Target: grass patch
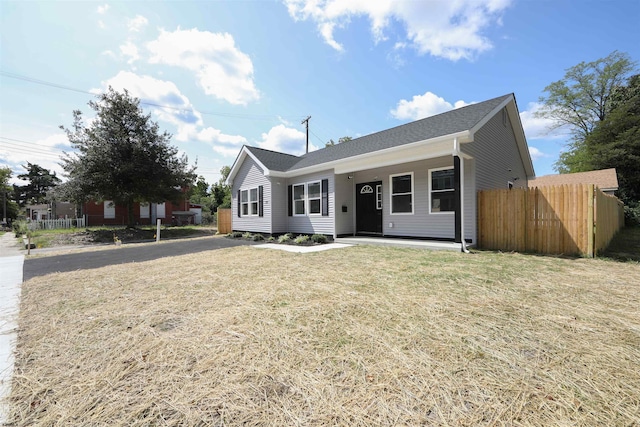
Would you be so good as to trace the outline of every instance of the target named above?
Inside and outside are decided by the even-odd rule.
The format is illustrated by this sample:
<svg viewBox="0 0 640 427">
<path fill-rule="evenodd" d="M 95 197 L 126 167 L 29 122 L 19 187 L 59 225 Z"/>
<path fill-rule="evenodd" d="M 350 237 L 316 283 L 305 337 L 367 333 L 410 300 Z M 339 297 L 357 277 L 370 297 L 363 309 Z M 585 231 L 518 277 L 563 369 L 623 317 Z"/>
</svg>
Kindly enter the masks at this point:
<svg viewBox="0 0 640 427">
<path fill-rule="evenodd" d="M 16 362 L 8 422 L 12 425 L 354 425 L 635 425 L 640 411 L 640 266 L 595 259 L 571 259 L 486 252 L 471 255 L 398 248 L 358 246 L 304 255 L 242 247 L 140 263 L 38 277 L 23 284 Z"/>
</svg>

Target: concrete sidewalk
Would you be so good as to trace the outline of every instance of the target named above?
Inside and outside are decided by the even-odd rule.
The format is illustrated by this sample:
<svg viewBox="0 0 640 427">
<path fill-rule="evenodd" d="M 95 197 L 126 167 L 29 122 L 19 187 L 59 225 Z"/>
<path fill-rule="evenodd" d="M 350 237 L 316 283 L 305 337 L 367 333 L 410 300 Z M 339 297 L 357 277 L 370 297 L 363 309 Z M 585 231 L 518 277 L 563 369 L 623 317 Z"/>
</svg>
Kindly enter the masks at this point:
<svg viewBox="0 0 640 427">
<path fill-rule="evenodd" d="M 8 415 L 8 406 L 6 400 L 10 392 L 14 361 L 14 354 L 17 336 L 17 325 L 21 287 L 23 279 L 23 269 L 24 257 L 19 248 L 19 244 L 13 233 L 10 232 L 0 236 L 0 426 L 6 422 Z"/>
</svg>

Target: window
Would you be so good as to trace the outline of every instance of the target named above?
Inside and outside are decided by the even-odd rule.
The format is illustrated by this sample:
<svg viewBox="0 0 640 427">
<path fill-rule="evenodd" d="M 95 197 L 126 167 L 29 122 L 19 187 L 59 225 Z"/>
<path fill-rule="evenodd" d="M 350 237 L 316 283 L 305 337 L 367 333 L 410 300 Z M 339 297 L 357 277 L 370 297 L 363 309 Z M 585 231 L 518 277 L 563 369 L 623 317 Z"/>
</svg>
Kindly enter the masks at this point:
<svg viewBox="0 0 640 427">
<path fill-rule="evenodd" d="M 248 190 L 242 190 L 241 193 L 241 212 L 242 216 L 245 216 L 249 214 Z"/>
<path fill-rule="evenodd" d="M 453 168 L 441 168 L 439 169 L 433 169 L 429 170 L 430 187 L 430 213 L 454 212 L 455 208 L 454 170 Z"/>
<path fill-rule="evenodd" d="M 140 203 L 140 218 L 150 218 L 150 207 L 149 203 Z"/>
<path fill-rule="evenodd" d="M 109 200 L 105 200 L 104 203 L 104 218 L 107 219 L 115 219 L 115 205 L 113 201 Z"/>
<path fill-rule="evenodd" d="M 293 185 L 293 215 L 305 215 L 305 184 L 299 184 L 297 185 Z"/>
<path fill-rule="evenodd" d="M 401 174 L 390 175 L 391 199 L 391 214 L 413 214 L 413 172 Z"/>
<path fill-rule="evenodd" d="M 250 196 L 250 214 L 253 215 L 258 215 L 258 190 L 259 189 L 255 188 L 249 190 Z"/>
<path fill-rule="evenodd" d="M 378 185 L 380 184 L 376 185 L 376 206 L 377 210 L 382 210 L 383 203 L 382 202 L 382 185 Z"/>
<path fill-rule="evenodd" d="M 308 200 L 309 208 L 308 207 L 309 214 L 321 214 L 321 195 L 322 197 L 321 189 L 321 185 L 320 180 L 316 182 L 312 182 L 307 185 Z"/>
</svg>

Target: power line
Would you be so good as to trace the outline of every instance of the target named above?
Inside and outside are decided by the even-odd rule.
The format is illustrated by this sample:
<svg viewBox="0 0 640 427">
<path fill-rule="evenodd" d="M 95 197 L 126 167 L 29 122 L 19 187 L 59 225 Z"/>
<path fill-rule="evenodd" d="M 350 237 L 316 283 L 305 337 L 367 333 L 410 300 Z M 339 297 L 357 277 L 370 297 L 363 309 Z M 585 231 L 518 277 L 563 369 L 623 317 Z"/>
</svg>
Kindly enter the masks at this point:
<svg viewBox="0 0 640 427">
<path fill-rule="evenodd" d="M 192 109 L 159 104 L 147 101 L 140 100 L 140 104 L 158 108 L 162 108 L 174 110 L 180 112 L 198 113 L 204 115 L 217 116 L 221 117 L 245 119 L 258 120 L 271 120 L 286 117 L 297 119 L 304 116 L 292 115 L 278 115 L 256 114 L 227 113 L 223 112 L 199 111 Z M 0 70 L 0 75 L 11 78 L 28 82 L 84 94 L 95 96 L 99 94 L 76 88 L 30 77 Z"/>
</svg>

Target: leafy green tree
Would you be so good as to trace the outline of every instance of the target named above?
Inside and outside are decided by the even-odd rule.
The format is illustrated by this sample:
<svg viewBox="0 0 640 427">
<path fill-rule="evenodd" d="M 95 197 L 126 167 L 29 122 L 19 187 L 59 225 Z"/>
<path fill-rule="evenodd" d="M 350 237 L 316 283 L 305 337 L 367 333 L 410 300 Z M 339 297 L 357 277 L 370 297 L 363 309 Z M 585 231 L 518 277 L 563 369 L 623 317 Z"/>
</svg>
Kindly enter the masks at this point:
<svg viewBox="0 0 640 427">
<path fill-rule="evenodd" d="M 195 185 L 192 190 L 191 201 L 195 203 L 200 203 L 199 201 L 203 198 L 210 196 L 209 189 L 209 185 L 203 176 L 199 176 Z"/>
<path fill-rule="evenodd" d="M 48 202 L 47 192 L 54 189 L 62 181 L 55 174 L 44 168 L 38 165 L 27 162 L 25 168 L 27 172 L 17 176 L 20 180 L 28 182 L 25 186 L 14 186 L 14 192 L 18 201 L 20 206 L 24 206 L 27 204 L 38 204 Z"/>
<path fill-rule="evenodd" d="M 592 62 L 582 62 L 566 70 L 564 78 L 549 85 L 543 90 L 548 94 L 539 98 L 543 107 L 536 113 L 537 117 L 551 119 L 554 123 L 553 128 L 564 126 L 569 126 L 576 139 L 581 140 L 591 133 L 597 123 L 605 119 L 611 107 L 609 100 L 616 88 L 624 84 L 627 78 L 635 70 L 635 63 L 630 58 L 628 54 L 615 51 L 605 57 Z"/>
<path fill-rule="evenodd" d="M 62 192 L 73 196 L 76 201 L 92 198 L 98 200 L 111 200 L 128 208 L 128 225 L 134 226 L 134 202 L 160 203 L 167 200 L 179 201 L 184 187 L 190 187 L 195 180 L 195 168 L 189 167 L 186 155 L 179 157 L 177 148 L 170 144 L 171 135 L 165 131 L 161 133 L 158 125 L 139 107 L 140 101 L 130 96 L 128 92 L 120 93 L 110 88 L 106 93 L 99 95 L 97 101 L 90 101 L 88 105 L 95 111 L 95 118 L 88 125 L 83 122 L 81 110 L 73 111 L 74 121 L 71 129 L 61 126 L 77 152 L 63 157 L 62 165 L 69 178 Z"/>
<path fill-rule="evenodd" d="M 212 194 L 214 207 L 211 211 L 217 211 L 218 208 L 231 208 L 231 191 L 230 186 L 226 185 L 226 181 L 231 170 L 230 166 L 223 166 L 220 170 L 221 177 L 217 183 L 212 186 Z"/>
<path fill-rule="evenodd" d="M 616 168 L 619 181 L 618 195 L 628 208 L 629 212 L 635 221 L 640 220 L 640 75 L 635 75 L 629 79 L 629 84 L 619 88 L 615 91 L 611 98 L 612 109 L 604 120 L 600 121 L 594 129 L 585 140 L 583 153 L 589 170 L 596 170 L 608 168 Z"/>
<path fill-rule="evenodd" d="M 13 189 L 9 182 L 12 175 L 12 170 L 8 167 L 2 167 L 0 170 L 0 192 L 2 193 L 0 196 L 0 208 L 2 211 L 2 216 L 0 219 L 11 220 L 15 220 L 18 215 L 19 207 L 13 198 Z"/>
</svg>

